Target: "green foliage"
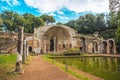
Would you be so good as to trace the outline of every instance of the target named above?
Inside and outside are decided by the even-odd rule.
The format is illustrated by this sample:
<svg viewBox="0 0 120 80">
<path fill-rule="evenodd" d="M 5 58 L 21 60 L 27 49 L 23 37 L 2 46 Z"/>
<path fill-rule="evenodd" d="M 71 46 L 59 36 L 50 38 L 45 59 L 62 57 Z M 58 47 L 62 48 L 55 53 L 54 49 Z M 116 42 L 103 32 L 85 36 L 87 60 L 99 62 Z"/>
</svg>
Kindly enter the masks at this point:
<svg viewBox="0 0 120 80">
<path fill-rule="evenodd" d="M 120 52 L 120 10 L 116 16 L 116 21 L 113 21 L 114 24 L 115 22 L 117 26 L 115 34 L 115 38 L 117 45 L 117 51 Z"/>
<path fill-rule="evenodd" d="M 71 20 L 67 23 L 64 25 L 69 26 L 74 29 L 78 31 L 78 33 L 83 34 L 94 34 L 95 32 L 99 32 L 99 36 L 104 38 L 106 39 L 110 38 L 114 38 L 115 36 L 115 30 L 117 29 L 118 21 L 116 20 L 120 19 L 120 16 L 116 16 L 116 14 L 110 13 L 109 15 L 99 14 L 93 15 L 95 14 L 87 14 L 83 16 L 81 16 L 76 20 Z M 120 14 L 119 12 L 118 14 Z"/>
<path fill-rule="evenodd" d="M 80 52 L 80 49 L 78 48 L 71 48 L 66 51 L 65 52 L 65 53 L 69 53 Z"/>
<path fill-rule="evenodd" d="M 118 27 L 116 31 L 115 38 L 117 46 L 117 52 L 120 52 L 120 27 Z"/>
<path fill-rule="evenodd" d="M 82 80 L 90 80 L 90 79 L 82 75 L 80 75 L 73 71 L 69 69 L 66 71 L 73 75 L 81 79 Z"/>
<path fill-rule="evenodd" d="M 3 26 L 2 28 L 3 24 L 3 21 L 0 15 L 0 31 L 3 31 Z"/>
<path fill-rule="evenodd" d="M 34 29 L 34 27 L 39 27 L 44 25 L 44 21 L 40 18 L 39 17 L 35 17 L 34 15 L 28 13 L 24 13 L 26 14 L 23 14 L 23 16 L 25 20 L 24 25 L 26 34 L 27 33 L 33 33 Z"/>
<path fill-rule="evenodd" d="M 116 31 L 116 40 L 120 45 L 120 27 L 118 27 L 118 29 Z"/>
<path fill-rule="evenodd" d="M 34 27 L 39 27 L 44 25 L 44 21 L 39 17 L 35 17 L 34 15 L 27 13 L 26 13 L 22 15 L 19 14 L 15 12 L 11 11 L 4 11 L 1 15 L 1 17 L 3 21 L 4 26 L 6 26 L 9 31 L 18 31 L 18 30 L 20 26 L 24 26 L 25 32 L 28 33 L 33 33 L 34 29 Z"/>
<path fill-rule="evenodd" d="M 108 19 L 109 27 L 109 28 L 114 29 L 118 28 L 117 27 L 117 15 L 113 13 L 110 13 L 109 16 L 109 21 Z"/>
<path fill-rule="evenodd" d="M 16 26 L 13 25 L 15 25 L 14 22 L 16 19 L 15 20 L 16 16 L 16 13 L 12 11 L 5 11 L 1 14 L 2 20 L 3 18 L 3 23 L 7 28 L 8 30 L 12 31 L 16 29 Z M 15 17 L 14 15 L 15 13 Z"/>
<path fill-rule="evenodd" d="M 16 57 L 16 55 L 14 54 L 0 54 L 0 79 L 3 80 L 8 80 L 6 79 L 9 75 L 7 73 L 13 70 L 14 68 L 15 70 Z"/>
<path fill-rule="evenodd" d="M 16 59 L 16 55 L 14 54 L 1 54 L 0 57 L 0 64 L 8 64 L 15 63 Z"/>
<path fill-rule="evenodd" d="M 56 25 L 65 25 L 63 23 L 59 22 L 57 22 Z"/>
<path fill-rule="evenodd" d="M 1 17 L 0 18 L 0 26 L 3 25 L 3 21 Z"/>
<path fill-rule="evenodd" d="M 48 23 L 46 24 L 48 25 L 50 23 L 54 23 L 55 21 L 55 19 L 53 17 L 46 14 L 44 14 L 39 17 L 42 18 L 44 22 Z"/>
<path fill-rule="evenodd" d="M 106 28 L 105 19 L 105 15 L 103 14 L 96 14 L 98 15 L 91 14 L 87 14 L 83 16 L 81 16 L 76 20 L 72 20 L 65 24 L 68 26 L 71 26 L 69 27 L 76 29 L 74 30 L 78 30 L 78 33 L 87 34 L 92 34 L 97 31 L 98 32 L 100 32 Z"/>
</svg>

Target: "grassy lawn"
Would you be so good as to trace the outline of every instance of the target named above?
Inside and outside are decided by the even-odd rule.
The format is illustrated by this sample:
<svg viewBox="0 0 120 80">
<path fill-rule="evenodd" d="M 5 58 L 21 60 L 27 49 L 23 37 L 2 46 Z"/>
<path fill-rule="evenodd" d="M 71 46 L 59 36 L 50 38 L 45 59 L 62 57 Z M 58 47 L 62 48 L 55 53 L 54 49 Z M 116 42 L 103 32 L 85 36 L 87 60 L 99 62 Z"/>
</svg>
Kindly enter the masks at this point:
<svg viewBox="0 0 120 80">
<path fill-rule="evenodd" d="M 11 74 L 7 74 L 10 72 L 15 69 L 16 58 L 16 54 L 1 54 L 0 57 L 0 80 L 4 80 L 8 78 L 10 75 Z"/>
</svg>

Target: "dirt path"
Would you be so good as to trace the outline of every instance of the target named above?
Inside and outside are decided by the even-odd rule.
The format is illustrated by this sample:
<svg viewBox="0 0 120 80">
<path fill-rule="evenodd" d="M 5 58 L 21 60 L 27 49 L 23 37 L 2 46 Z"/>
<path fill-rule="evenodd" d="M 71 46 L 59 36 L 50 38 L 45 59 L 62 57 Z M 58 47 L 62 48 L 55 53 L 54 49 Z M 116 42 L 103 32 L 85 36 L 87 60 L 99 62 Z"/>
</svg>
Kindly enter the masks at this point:
<svg viewBox="0 0 120 80">
<path fill-rule="evenodd" d="M 12 80 L 81 80 L 68 73 L 61 70 L 54 65 L 43 60 L 43 58 L 42 60 L 40 56 L 35 56 L 32 60 L 30 64 L 27 66 L 26 66 L 24 70 L 26 72 L 24 74 L 20 75 L 17 77 L 13 79 L 9 79 Z"/>
</svg>

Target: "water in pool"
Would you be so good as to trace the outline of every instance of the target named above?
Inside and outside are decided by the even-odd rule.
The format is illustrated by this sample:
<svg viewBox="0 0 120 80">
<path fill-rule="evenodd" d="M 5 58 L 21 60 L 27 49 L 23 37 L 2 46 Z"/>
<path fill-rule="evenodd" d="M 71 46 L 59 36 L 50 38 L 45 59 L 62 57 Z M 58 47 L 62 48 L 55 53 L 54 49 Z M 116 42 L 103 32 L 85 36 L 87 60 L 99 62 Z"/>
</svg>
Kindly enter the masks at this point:
<svg viewBox="0 0 120 80">
<path fill-rule="evenodd" d="M 74 67 L 78 69 L 92 74 L 102 78 L 106 80 L 120 80 L 120 58 L 103 57 L 86 57 L 82 58 L 56 58 L 56 62 L 57 61 L 61 62 L 65 64 L 67 60 L 67 64 L 70 66 Z"/>
</svg>

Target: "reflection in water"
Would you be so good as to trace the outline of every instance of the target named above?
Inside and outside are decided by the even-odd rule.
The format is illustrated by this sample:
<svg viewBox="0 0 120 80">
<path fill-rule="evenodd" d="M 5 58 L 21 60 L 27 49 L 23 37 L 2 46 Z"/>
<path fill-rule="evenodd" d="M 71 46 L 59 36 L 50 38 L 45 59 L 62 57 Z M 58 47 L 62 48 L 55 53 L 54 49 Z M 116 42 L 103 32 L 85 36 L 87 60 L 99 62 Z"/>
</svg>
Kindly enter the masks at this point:
<svg viewBox="0 0 120 80">
<path fill-rule="evenodd" d="M 105 79 L 106 80 L 119 80 L 120 78 L 120 58 L 116 58 L 104 57 L 87 57 L 83 58 L 67 58 L 67 62 L 69 63 L 66 63 L 70 66 L 74 67 L 78 69 L 92 74 Z M 58 58 L 60 59 L 56 59 L 56 60 L 65 64 L 65 59 L 63 58 Z"/>
</svg>

